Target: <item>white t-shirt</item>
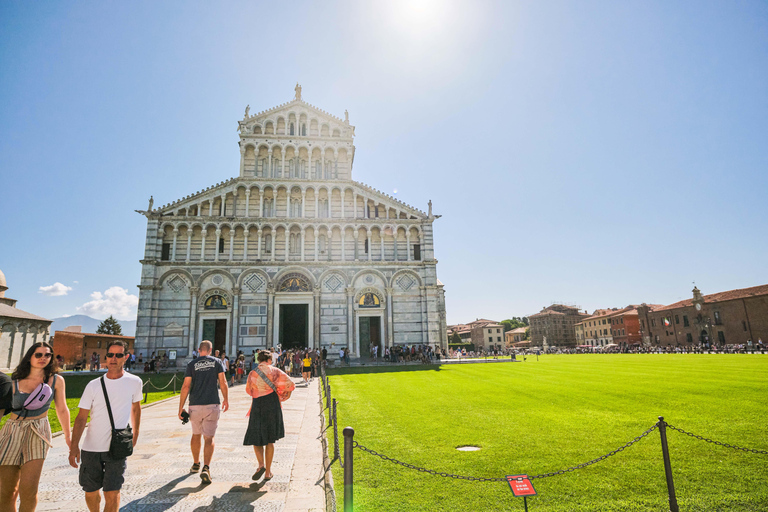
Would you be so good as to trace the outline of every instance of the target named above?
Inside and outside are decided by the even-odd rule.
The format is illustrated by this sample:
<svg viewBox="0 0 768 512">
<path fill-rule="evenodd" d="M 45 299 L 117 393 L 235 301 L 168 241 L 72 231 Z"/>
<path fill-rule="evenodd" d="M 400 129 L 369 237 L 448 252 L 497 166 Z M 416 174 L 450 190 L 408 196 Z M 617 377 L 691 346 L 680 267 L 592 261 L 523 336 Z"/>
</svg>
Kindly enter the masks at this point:
<svg viewBox="0 0 768 512">
<path fill-rule="evenodd" d="M 111 426 L 101 383 L 101 377 L 87 383 L 79 404 L 79 408 L 90 410 L 90 422 L 80 449 L 92 452 L 108 452 L 111 439 Z M 130 420 L 132 404 L 142 400 L 142 382 L 141 378 L 126 372 L 120 379 L 110 379 L 105 377 L 105 383 L 110 402 L 115 428 L 120 429 L 126 428 Z"/>
</svg>

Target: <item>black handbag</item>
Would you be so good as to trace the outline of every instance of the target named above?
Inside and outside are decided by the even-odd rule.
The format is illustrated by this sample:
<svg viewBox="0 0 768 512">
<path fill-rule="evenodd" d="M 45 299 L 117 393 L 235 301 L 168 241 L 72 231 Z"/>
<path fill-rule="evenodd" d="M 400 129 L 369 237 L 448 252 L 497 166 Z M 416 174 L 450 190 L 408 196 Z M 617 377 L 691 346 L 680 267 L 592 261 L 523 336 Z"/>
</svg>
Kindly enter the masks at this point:
<svg viewBox="0 0 768 512">
<path fill-rule="evenodd" d="M 112 430 L 112 434 L 110 443 L 109 454 L 113 459 L 124 459 L 133 454 L 133 436 L 130 424 L 123 429 L 116 429 L 114 422 L 110 404 L 105 384 L 105 377 L 101 376 L 101 382 L 102 388 L 106 403 Z"/>
</svg>

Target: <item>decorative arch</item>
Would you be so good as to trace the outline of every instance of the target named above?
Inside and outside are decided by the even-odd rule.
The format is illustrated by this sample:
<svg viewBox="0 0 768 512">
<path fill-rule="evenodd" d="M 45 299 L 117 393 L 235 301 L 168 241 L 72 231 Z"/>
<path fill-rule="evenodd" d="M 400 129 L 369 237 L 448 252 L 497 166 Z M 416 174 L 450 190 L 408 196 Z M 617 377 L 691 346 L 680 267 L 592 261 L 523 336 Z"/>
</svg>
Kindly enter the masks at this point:
<svg viewBox="0 0 768 512">
<path fill-rule="evenodd" d="M 157 286 L 163 287 L 166 281 L 169 281 L 175 278 L 176 275 L 178 278 L 184 280 L 184 285 L 191 287 L 195 282 L 194 278 L 191 273 L 183 269 L 174 269 L 164 274 L 158 279 Z M 169 282 L 169 286 L 173 289 L 175 288 Z"/>
<path fill-rule="evenodd" d="M 213 288 L 203 293 L 199 301 L 199 308 L 203 310 L 229 310 L 231 307 L 231 297 L 225 290 L 218 288 Z"/>
<path fill-rule="evenodd" d="M 341 293 L 349 284 L 347 277 L 344 273 L 334 269 L 330 269 L 323 273 L 318 280 L 321 285 L 322 291 L 333 293 Z"/>
<path fill-rule="evenodd" d="M 269 276 L 262 269 L 248 269 L 241 274 L 237 283 L 238 287 L 245 293 L 258 293 L 265 291 L 270 282 Z"/>
<path fill-rule="evenodd" d="M 229 281 L 230 287 L 235 285 L 234 279 L 230 274 L 219 269 L 212 269 L 203 273 L 198 279 L 196 285 L 199 287 L 201 287 L 207 277 L 215 275 L 221 275 L 224 279 Z M 220 287 L 223 285 L 218 285 L 214 284 L 215 287 Z"/>
<path fill-rule="evenodd" d="M 389 287 L 399 291 L 407 292 L 412 290 L 413 288 L 422 286 L 422 280 L 418 274 L 408 269 L 396 271 L 389 283 Z"/>
<path fill-rule="evenodd" d="M 355 301 L 354 303 L 356 307 L 369 308 L 383 308 L 386 302 L 384 294 L 376 287 L 365 287 L 357 292 L 355 296 Z"/>
<path fill-rule="evenodd" d="M 364 280 L 366 274 L 369 274 L 378 277 L 385 286 L 388 282 L 386 276 L 381 272 L 377 270 L 372 268 L 368 268 L 357 273 L 352 279 L 353 285 L 357 286 L 361 285 L 363 286 L 367 286 L 371 283 L 360 282 L 360 280 Z"/>
<path fill-rule="evenodd" d="M 275 287 L 276 291 L 279 291 L 283 283 L 288 277 L 290 275 L 295 274 L 302 277 L 308 284 L 308 291 L 311 291 L 315 284 L 315 281 L 313 277 L 301 267 L 296 266 L 292 266 L 284 269 L 274 277 L 273 281 L 276 285 Z"/>
</svg>

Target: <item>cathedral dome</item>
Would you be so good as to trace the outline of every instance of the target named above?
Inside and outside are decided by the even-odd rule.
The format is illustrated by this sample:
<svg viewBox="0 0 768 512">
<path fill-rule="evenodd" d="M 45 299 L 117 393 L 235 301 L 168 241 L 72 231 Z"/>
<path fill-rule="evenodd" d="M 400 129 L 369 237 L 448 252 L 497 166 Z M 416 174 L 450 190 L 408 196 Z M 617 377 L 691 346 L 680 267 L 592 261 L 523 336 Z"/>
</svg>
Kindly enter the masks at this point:
<svg viewBox="0 0 768 512">
<path fill-rule="evenodd" d="M 4 274 L 1 269 L 0 272 L 0 297 L 4 297 L 4 293 L 5 291 L 8 287 L 7 286 L 6 279 Z"/>
</svg>

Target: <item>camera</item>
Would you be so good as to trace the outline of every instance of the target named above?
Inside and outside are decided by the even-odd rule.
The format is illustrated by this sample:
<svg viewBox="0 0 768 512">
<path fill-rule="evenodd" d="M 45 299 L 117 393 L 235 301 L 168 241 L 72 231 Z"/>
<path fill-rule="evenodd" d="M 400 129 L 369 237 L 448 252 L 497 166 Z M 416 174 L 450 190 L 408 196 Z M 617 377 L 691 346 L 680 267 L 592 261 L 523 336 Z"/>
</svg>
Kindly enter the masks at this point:
<svg viewBox="0 0 768 512">
<path fill-rule="evenodd" d="M 186 424 L 189 420 L 189 413 L 185 410 L 183 410 L 181 414 L 182 420 L 182 425 Z"/>
</svg>

